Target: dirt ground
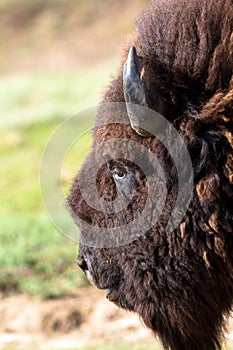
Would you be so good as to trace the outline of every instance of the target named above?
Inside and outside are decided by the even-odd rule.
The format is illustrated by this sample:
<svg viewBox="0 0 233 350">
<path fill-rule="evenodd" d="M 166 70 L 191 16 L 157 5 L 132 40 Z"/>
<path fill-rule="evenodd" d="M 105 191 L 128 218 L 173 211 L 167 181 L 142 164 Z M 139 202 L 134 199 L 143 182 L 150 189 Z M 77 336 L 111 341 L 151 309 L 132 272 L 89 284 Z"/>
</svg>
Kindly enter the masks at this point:
<svg viewBox="0 0 233 350">
<path fill-rule="evenodd" d="M 21 347 L 33 345 L 46 349 L 51 348 L 56 349 L 69 348 L 74 347 L 81 350 L 84 346 L 89 346 L 97 344 L 101 342 L 112 342 L 121 340 L 132 341 L 143 341 L 143 343 L 155 343 L 153 337 L 150 333 L 140 322 L 137 316 L 119 309 L 105 298 L 105 294 L 91 287 L 79 289 L 74 296 L 68 297 L 64 299 L 41 301 L 25 296 L 16 296 L 8 298 L 2 298 L 0 301 L 0 348 L 2 349 L 8 346 Z"/>
<path fill-rule="evenodd" d="M 63 299 L 42 301 L 25 296 L 17 296 L 0 299 L 0 349 L 10 346 L 21 348 L 32 345 L 44 349 L 52 348 L 55 349 L 61 349 L 74 347 L 81 350 L 83 347 L 108 342 L 113 343 L 120 340 L 133 341 L 140 341 L 144 344 L 153 344 L 155 341 L 151 334 L 140 322 L 137 316 L 119 309 L 110 302 L 106 300 L 104 293 L 91 287 L 87 288 L 78 289 L 75 295 Z M 233 340 L 233 320 L 230 319 L 228 339 Z"/>
</svg>

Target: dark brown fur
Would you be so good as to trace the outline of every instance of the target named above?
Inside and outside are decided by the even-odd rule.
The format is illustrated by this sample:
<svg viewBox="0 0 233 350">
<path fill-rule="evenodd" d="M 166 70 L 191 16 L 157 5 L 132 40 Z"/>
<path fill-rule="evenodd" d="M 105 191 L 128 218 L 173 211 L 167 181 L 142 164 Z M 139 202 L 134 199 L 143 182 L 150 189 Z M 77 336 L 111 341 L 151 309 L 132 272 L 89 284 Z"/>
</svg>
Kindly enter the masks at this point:
<svg viewBox="0 0 233 350">
<path fill-rule="evenodd" d="M 233 108 L 233 35 L 233 3 L 229 0 L 156 0 L 142 14 L 137 21 L 137 28 L 129 43 L 123 48 L 122 63 L 126 60 L 130 45 L 134 45 L 145 63 L 145 79 L 152 95 L 155 90 L 167 106 L 166 118 L 173 123 L 185 141 L 193 163 L 194 173 L 194 188 L 192 200 L 184 218 L 178 228 L 168 235 L 164 229 L 177 192 L 177 183 L 171 180 L 177 176 L 172 161 L 164 148 L 154 137 L 144 138 L 139 136 L 128 126 L 112 124 L 95 129 L 93 153 L 96 145 L 105 140 L 119 137 L 134 140 L 144 145 L 158 156 L 162 164 L 168 183 L 168 195 L 165 209 L 158 222 L 147 234 L 135 241 L 119 248 L 100 249 L 80 245 L 80 254 L 87 262 L 97 288 L 115 288 L 111 299 L 119 306 L 137 312 L 145 324 L 157 334 L 166 350 L 211 350 L 220 349 L 225 323 L 225 316 L 229 315 L 233 300 L 233 162 L 232 142 L 233 122 L 232 116 Z M 94 225 L 100 225 L 104 222 L 106 227 L 118 220 L 113 214 L 108 222 L 104 216 L 87 205 L 80 193 L 77 177 L 72 186 L 68 200 L 69 205 L 74 216 L 78 216 Z M 118 77 L 111 83 L 103 98 L 103 102 L 124 102 L 122 75 L 122 68 Z M 98 186 L 103 195 L 111 196 L 113 184 L 105 168 L 99 173 Z M 132 206 L 135 211 L 141 210 L 146 192 L 146 188 L 141 181 L 141 189 Z M 97 117 L 108 121 L 108 115 L 102 111 Z M 132 215 L 132 210 L 125 214 L 130 222 Z M 114 151 L 109 149 L 109 155 Z"/>
</svg>

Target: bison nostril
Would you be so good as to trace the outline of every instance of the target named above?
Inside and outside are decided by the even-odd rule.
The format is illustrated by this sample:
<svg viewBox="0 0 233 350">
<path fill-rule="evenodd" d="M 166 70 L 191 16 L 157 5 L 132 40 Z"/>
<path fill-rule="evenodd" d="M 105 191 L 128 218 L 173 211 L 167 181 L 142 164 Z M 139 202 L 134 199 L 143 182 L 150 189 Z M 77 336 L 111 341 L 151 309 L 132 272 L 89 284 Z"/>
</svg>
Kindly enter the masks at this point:
<svg viewBox="0 0 233 350">
<path fill-rule="evenodd" d="M 87 264 L 85 260 L 82 256 L 78 256 L 77 260 L 76 261 L 78 265 L 83 271 L 87 271 L 88 269 L 88 268 Z"/>
</svg>

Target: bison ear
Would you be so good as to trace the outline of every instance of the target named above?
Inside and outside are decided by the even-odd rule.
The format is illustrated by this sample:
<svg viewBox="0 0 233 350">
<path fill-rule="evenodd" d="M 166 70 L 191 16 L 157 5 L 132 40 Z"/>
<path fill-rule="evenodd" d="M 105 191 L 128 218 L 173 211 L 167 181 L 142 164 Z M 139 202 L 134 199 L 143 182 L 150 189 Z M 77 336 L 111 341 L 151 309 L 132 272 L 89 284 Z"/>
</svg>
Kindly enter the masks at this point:
<svg viewBox="0 0 233 350">
<path fill-rule="evenodd" d="M 137 54 L 135 47 L 131 47 L 128 56 L 126 63 L 124 64 L 123 75 L 123 84 L 124 94 L 126 105 L 128 115 L 132 129 L 136 131 L 139 135 L 144 137 L 152 135 L 147 130 L 154 130 L 154 124 L 156 124 L 156 120 L 151 115 L 151 113 L 147 113 L 144 109 L 136 107 L 139 105 L 145 107 L 150 107 L 149 100 L 149 91 L 146 84 L 145 80 L 142 74 L 143 69 L 144 69 L 142 60 Z"/>
</svg>

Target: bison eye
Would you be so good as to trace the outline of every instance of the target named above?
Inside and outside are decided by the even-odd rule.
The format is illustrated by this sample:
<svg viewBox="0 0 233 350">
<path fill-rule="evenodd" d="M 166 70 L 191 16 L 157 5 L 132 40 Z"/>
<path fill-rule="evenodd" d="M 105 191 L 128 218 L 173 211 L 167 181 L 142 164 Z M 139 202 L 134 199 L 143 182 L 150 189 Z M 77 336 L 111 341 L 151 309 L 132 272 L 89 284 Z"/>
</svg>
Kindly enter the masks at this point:
<svg viewBox="0 0 233 350">
<path fill-rule="evenodd" d="M 119 168 L 114 168 L 112 172 L 113 176 L 115 180 L 121 180 L 125 178 L 126 177 L 126 173 L 123 169 Z"/>
<path fill-rule="evenodd" d="M 138 185 L 138 181 L 133 170 L 130 167 L 126 166 L 125 167 L 120 165 L 113 164 L 109 163 L 111 164 L 108 164 L 108 168 L 111 174 L 116 185 L 117 191 L 123 195 L 125 197 L 130 198 L 134 195 L 136 190 L 137 190 Z"/>
</svg>

